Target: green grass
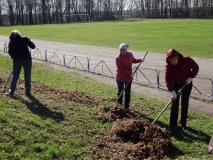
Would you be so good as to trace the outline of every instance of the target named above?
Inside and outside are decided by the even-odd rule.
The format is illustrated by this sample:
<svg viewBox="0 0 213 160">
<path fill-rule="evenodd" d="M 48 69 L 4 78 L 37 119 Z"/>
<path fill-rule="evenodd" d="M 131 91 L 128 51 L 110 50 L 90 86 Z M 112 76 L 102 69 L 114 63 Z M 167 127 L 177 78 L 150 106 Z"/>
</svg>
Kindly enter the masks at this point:
<svg viewBox="0 0 213 160">
<path fill-rule="evenodd" d="M 120 43 L 128 43 L 130 46 L 129 50 L 135 50 L 147 52 L 153 52 L 165 54 L 169 48 L 174 48 L 176 49 L 185 55 L 188 55 L 194 57 L 213 58 L 213 52 L 212 54 L 213 46 L 213 20 L 193 20 L 189 19 L 185 20 L 175 19 L 167 19 L 165 20 L 150 20 L 128 21 L 99 22 L 83 23 L 60 24 L 40 25 L 14 26 L 0 27 L 0 35 L 6 35 L 8 36 L 11 30 L 16 29 L 20 30 L 22 34 L 34 39 L 39 39 L 53 41 L 76 44 L 92 45 L 103 46 L 107 47 L 118 48 Z"/>
<path fill-rule="evenodd" d="M 20 84 L 17 88 L 20 94 L 17 99 L 13 99 L 9 98 L 4 95 L 5 89 L 3 88 L 4 83 L 1 84 L 0 111 L 0 159 L 97 159 L 96 155 L 92 155 L 85 152 L 96 142 L 106 135 L 112 127 L 113 123 L 102 123 L 96 119 L 96 115 L 102 112 L 101 106 L 114 105 L 116 103 L 109 100 L 116 97 L 116 87 L 97 82 L 87 77 L 83 77 L 77 74 L 54 70 L 48 67 L 44 64 L 38 64 L 34 63 L 32 76 L 33 82 L 42 83 L 53 86 L 53 88 L 82 92 L 89 96 L 93 96 L 106 99 L 99 106 L 82 104 L 64 99 L 57 98 L 56 94 L 44 88 L 40 93 L 35 90 L 39 88 L 32 82 L 33 91 L 38 101 L 37 103 L 32 102 L 23 95 L 24 91 L 20 89 Z M 207 154 L 207 147 L 210 137 L 213 133 L 213 118 L 190 111 L 188 123 L 190 127 L 188 131 L 178 132 L 172 136 L 172 142 L 171 155 L 168 154 L 164 159 L 211 159 L 211 156 Z M 131 108 L 147 114 L 146 118 L 151 122 L 160 112 L 166 104 L 162 102 L 146 97 L 140 94 L 132 94 Z M 1 77 L 7 78 L 12 69 L 6 65 L 10 61 L 9 57 L 0 56 L 0 69 Z M 169 109 L 167 109 L 156 123 L 163 127 L 167 127 L 169 119 Z M 107 155 L 108 152 L 101 153 Z M 20 76 L 23 77 L 23 72 Z"/>
<path fill-rule="evenodd" d="M 33 92 L 39 103 L 32 102 L 23 95 L 16 99 L 11 99 L 5 96 L 4 82 L 1 84 L 0 111 L 0 159 L 86 159 L 97 159 L 96 155 L 91 155 L 86 152 L 92 145 L 106 135 L 113 125 L 112 123 L 102 123 L 97 120 L 96 115 L 102 112 L 101 106 L 113 105 L 115 102 L 111 101 L 112 98 L 116 98 L 116 87 L 97 82 L 87 77 L 83 77 L 77 74 L 68 73 L 61 71 L 56 71 L 43 64 L 35 64 L 33 66 L 32 80 L 37 83 L 42 83 L 53 86 L 54 88 L 81 92 L 87 95 L 107 99 L 102 102 L 100 107 L 93 105 L 87 105 L 64 99 L 60 99 L 54 94 L 45 90 L 42 92 Z M 143 20 L 139 21 L 111 22 L 100 22 L 69 24 L 61 24 L 25 26 L 14 26 L 0 27 L 0 35 L 9 35 L 10 31 L 14 29 L 20 30 L 22 34 L 34 39 L 39 39 L 69 43 L 78 44 L 85 44 L 117 48 L 121 42 L 129 43 L 131 50 L 155 52 L 164 54 L 167 49 L 171 48 L 175 48 L 185 55 L 189 55 L 194 57 L 213 58 L 212 48 L 213 30 L 213 21 L 209 20 Z M 163 159 L 213 159 L 207 152 L 207 147 L 210 137 L 213 133 L 213 118 L 189 110 L 189 119 L 188 124 L 191 128 L 185 132 L 179 132 L 173 135 L 171 151 L 172 155 L 168 155 Z M 166 104 L 162 102 L 137 94 L 132 93 L 131 108 L 147 114 L 147 120 L 152 121 L 157 116 Z M 0 56 L 0 76 L 6 79 L 11 72 L 11 61 L 8 57 Z M 157 123 L 162 127 L 168 127 L 169 117 L 169 108 L 163 114 Z M 19 90 L 18 94 L 23 92 L 18 85 Z M 102 154 L 108 154 L 106 151 Z M 23 72 L 20 76 L 23 77 Z"/>
</svg>

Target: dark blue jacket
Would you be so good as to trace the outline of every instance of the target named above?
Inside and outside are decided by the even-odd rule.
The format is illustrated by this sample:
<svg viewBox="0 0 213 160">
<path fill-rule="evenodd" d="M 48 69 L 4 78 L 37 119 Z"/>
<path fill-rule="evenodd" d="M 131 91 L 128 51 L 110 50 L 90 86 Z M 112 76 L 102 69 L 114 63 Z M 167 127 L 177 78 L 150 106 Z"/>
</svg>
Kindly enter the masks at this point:
<svg viewBox="0 0 213 160">
<path fill-rule="evenodd" d="M 28 60 L 32 60 L 31 55 L 31 54 L 28 47 L 32 48 L 30 49 L 35 49 L 36 46 L 35 45 L 33 42 L 31 42 L 29 38 L 20 36 L 19 34 L 14 34 L 10 36 L 10 40 L 8 48 L 9 48 L 8 52 L 11 57 L 13 60 L 14 61 Z"/>
</svg>

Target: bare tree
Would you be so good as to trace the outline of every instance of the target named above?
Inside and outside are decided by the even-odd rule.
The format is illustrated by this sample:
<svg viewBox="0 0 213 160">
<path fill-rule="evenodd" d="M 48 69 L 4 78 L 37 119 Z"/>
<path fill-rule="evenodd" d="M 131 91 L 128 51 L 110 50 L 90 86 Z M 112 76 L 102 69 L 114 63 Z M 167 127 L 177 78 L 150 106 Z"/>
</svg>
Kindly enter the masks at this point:
<svg viewBox="0 0 213 160">
<path fill-rule="evenodd" d="M 145 17 L 145 1 L 143 0 L 134 0 L 135 12 L 136 19 L 137 18 L 141 18 Z"/>
<path fill-rule="evenodd" d="M 93 20 L 118 20 L 128 18 L 213 18 L 213 0 L 130 0 L 65 0 L 0 0 L 0 25 L 4 25 L 7 24 L 11 25 L 22 24 L 30 24 L 63 23 L 65 20 L 69 22 L 76 22 L 88 19 L 89 18 Z M 82 16 L 80 15 L 90 15 L 90 17 Z"/>
<path fill-rule="evenodd" d="M 4 24 L 3 23 L 3 19 L 2 16 L 3 18 L 2 13 L 3 12 L 2 5 L 2 0 L 0 0 L 0 25 Z"/>
<path fill-rule="evenodd" d="M 33 20 L 33 10 L 34 0 L 25 0 L 26 10 L 26 15 L 28 11 L 28 16 L 27 20 L 29 23 L 27 24 L 33 24 L 34 23 Z"/>
<path fill-rule="evenodd" d="M 103 0 L 102 3 L 102 7 L 101 7 L 103 10 L 104 16 L 103 14 L 103 19 L 107 19 L 108 21 L 112 16 L 111 7 L 112 3 L 111 5 L 111 0 Z"/>
<path fill-rule="evenodd" d="M 25 20 L 24 13 L 25 15 L 24 10 L 24 1 L 22 0 L 16 0 L 16 8 L 15 6 L 16 10 L 16 24 L 25 24 L 25 21 L 24 18 Z"/>
<path fill-rule="evenodd" d="M 9 17 L 10 21 L 10 25 L 15 25 L 15 21 L 14 12 L 14 1 L 12 0 L 7 0 L 8 6 Z"/>
<path fill-rule="evenodd" d="M 209 0 L 210 12 L 210 17 L 213 18 L 213 1 L 211 0 Z"/>
<path fill-rule="evenodd" d="M 202 0 L 202 16 L 204 19 L 207 15 L 206 16 L 207 8 L 207 0 Z"/>
<path fill-rule="evenodd" d="M 71 0 L 65 0 L 65 6 L 64 19 L 66 19 L 66 21 L 70 22 L 71 18 L 70 16 L 71 14 Z"/>
<path fill-rule="evenodd" d="M 42 10 L 43 24 L 47 23 L 46 22 L 46 7 L 47 9 L 46 5 L 45 0 L 42 0 Z"/>
</svg>

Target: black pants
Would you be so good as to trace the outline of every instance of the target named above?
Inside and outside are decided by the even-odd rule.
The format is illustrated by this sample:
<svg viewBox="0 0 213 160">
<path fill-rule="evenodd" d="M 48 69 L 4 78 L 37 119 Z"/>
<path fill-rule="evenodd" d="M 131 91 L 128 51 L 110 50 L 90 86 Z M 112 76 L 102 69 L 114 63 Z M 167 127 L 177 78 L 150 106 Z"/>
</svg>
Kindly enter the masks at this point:
<svg viewBox="0 0 213 160">
<path fill-rule="evenodd" d="M 129 107 L 131 95 L 131 85 L 132 81 L 131 80 L 125 90 L 125 97 L 124 106 L 127 110 Z M 117 81 L 118 90 L 117 97 L 118 95 L 118 98 L 121 93 L 123 89 L 124 89 L 128 82 L 125 82 Z M 123 94 L 122 94 L 118 100 L 118 103 L 121 104 L 122 104 Z"/>
<path fill-rule="evenodd" d="M 181 117 L 180 121 L 182 125 L 182 126 L 186 126 L 186 124 L 188 113 L 189 99 L 192 88 L 192 81 L 190 84 L 186 85 L 184 89 L 182 91 L 180 95 L 178 96 L 176 100 L 172 102 L 170 118 L 170 127 L 176 126 L 177 124 L 178 119 L 179 105 L 179 100 L 181 95 Z M 176 93 L 178 92 L 178 90 L 183 86 L 178 86 L 174 85 Z"/>
<path fill-rule="evenodd" d="M 24 71 L 25 87 L 26 91 L 25 89 L 26 94 L 30 94 L 31 90 L 31 75 L 32 65 L 32 61 L 30 60 L 25 60 L 21 61 L 17 61 L 13 63 L 13 74 L 12 81 L 10 87 L 10 93 L 13 95 L 15 91 L 16 87 L 19 77 L 22 67 L 23 67 Z"/>
</svg>

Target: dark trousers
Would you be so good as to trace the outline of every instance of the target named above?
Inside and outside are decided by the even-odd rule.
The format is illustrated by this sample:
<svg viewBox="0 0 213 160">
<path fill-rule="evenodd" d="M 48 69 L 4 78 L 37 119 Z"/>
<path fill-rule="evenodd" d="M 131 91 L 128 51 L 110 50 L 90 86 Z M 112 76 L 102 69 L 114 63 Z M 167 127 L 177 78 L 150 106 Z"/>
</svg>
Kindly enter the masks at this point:
<svg viewBox="0 0 213 160">
<path fill-rule="evenodd" d="M 117 81 L 118 91 L 117 95 L 119 98 L 119 94 L 120 95 L 122 91 L 128 83 L 129 84 L 128 85 L 125 90 L 125 97 L 124 106 L 127 110 L 129 107 L 131 95 L 131 85 L 132 81 L 129 82 L 129 83 L 127 82 L 125 82 Z M 121 104 L 122 104 L 123 94 L 122 94 L 118 100 L 118 103 Z"/>
<path fill-rule="evenodd" d="M 192 81 L 190 84 L 186 85 L 184 89 L 183 89 L 181 93 L 177 98 L 176 100 L 172 102 L 170 117 L 170 127 L 176 126 L 177 124 L 178 119 L 179 105 L 179 100 L 181 95 L 181 117 L 180 121 L 182 125 L 182 126 L 186 126 L 187 119 L 188 113 L 189 99 L 192 88 Z M 174 86 L 175 88 L 176 94 L 178 91 L 182 86 Z"/>
<path fill-rule="evenodd" d="M 28 94 L 31 92 L 31 75 L 32 65 L 32 61 L 30 60 L 25 60 L 21 61 L 17 61 L 13 62 L 13 74 L 12 81 L 10 87 L 10 93 L 13 95 L 15 91 L 16 87 L 19 77 L 22 67 L 23 67 L 24 71 L 25 87 L 25 93 Z"/>
</svg>

